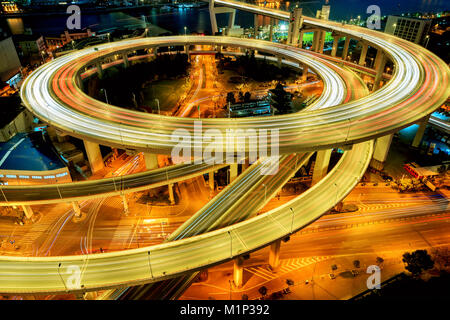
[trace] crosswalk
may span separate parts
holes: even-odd
[[[248,272],[265,280],[270,281],[290,272],[295,271],[303,267],[332,258],[328,256],[312,256],[314,257],[288,259],[280,260],[280,265],[275,273],[271,271],[268,265],[264,266],[257,266],[247,267],[243,269]]]

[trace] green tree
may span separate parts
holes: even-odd
[[[415,276],[419,275],[424,271],[433,268],[434,262],[431,257],[427,252],[427,250],[417,250],[411,253],[407,252],[403,254],[402,262],[406,263],[405,269],[410,272]]]
[[[226,98],[226,102],[229,103],[234,104],[236,102],[234,93],[232,92],[228,92]]]

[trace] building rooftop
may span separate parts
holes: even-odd
[[[17,35],[13,35],[13,39],[15,42],[30,41],[36,41],[43,36],[39,34],[19,34]]]

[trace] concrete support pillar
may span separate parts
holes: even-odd
[[[30,220],[33,215],[33,211],[31,207],[32,206],[26,205],[22,205],[22,208],[24,212],[26,217]]]
[[[362,47],[359,61],[359,65],[360,65],[364,66],[366,62],[366,57],[368,49],[368,44],[364,42],[362,42]]]
[[[127,215],[129,211],[129,208],[127,199],[125,194],[122,194],[121,197],[124,209],[124,214]]]
[[[282,58],[283,57],[279,56],[277,58],[277,64],[278,68],[281,68],[282,66]]]
[[[256,39],[257,37],[259,25],[259,21],[258,20],[259,17],[256,13],[254,16],[254,38]]]
[[[373,159],[377,160],[378,162],[383,163],[386,161],[387,157],[393,137],[393,133],[388,135],[377,138],[373,155]]]
[[[295,46],[298,44],[299,32],[300,28],[301,28],[303,23],[302,16],[302,8],[296,8],[291,12],[290,17],[289,23],[288,36],[287,43]]]
[[[387,61],[385,55],[382,53],[376,62],[376,75],[374,81],[373,87],[373,91],[374,91],[380,88],[380,82],[382,79],[385,67]],[[378,58],[378,53],[377,56]]]
[[[212,171],[213,172],[209,172],[209,186],[211,190],[214,190],[215,189],[214,176],[214,172]]]
[[[274,19],[272,18],[270,19],[269,34],[269,41],[272,42],[273,40],[273,31]]]
[[[209,10],[211,26],[212,35],[215,35],[218,31],[217,23],[214,6],[214,0],[210,0],[209,3]]]
[[[158,168],[158,159],[156,154],[148,153],[144,153],[144,159],[147,171],[148,170],[154,169]]]
[[[58,142],[62,143],[66,141],[66,139],[67,135],[63,132],[62,132],[57,129],[55,130],[56,134],[56,135]]]
[[[239,288],[242,287],[243,283],[243,269],[244,269],[243,265],[244,259],[241,257],[237,257],[234,261],[233,279],[235,287]]]
[[[238,164],[236,163],[232,163],[234,164],[230,164],[230,183],[235,179],[236,179],[238,172]]]
[[[418,123],[419,125],[419,127],[414,138],[412,145],[414,147],[419,147],[424,135],[426,127],[428,123],[430,116],[429,114],[428,116]]]
[[[335,57],[336,55],[336,54],[338,47],[338,43],[340,38],[339,36],[335,36],[334,38],[333,36],[333,44],[331,54],[332,57]]]
[[[317,151],[317,153],[314,168],[312,179],[312,185],[316,184],[321,179],[325,176],[327,172],[331,154],[332,150],[333,149],[326,149],[328,150],[323,150]]]
[[[272,270],[276,270],[278,268],[280,261],[280,254],[281,240],[278,240],[274,242],[270,245],[269,262],[269,265]]]
[[[191,61],[190,52],[190,48],[189,50],[190,45],[188,44],[189,45],[185,45],[185,52],[187,56],[189,61]]]
[[[229,13],[228,20],[228,29],[232,29],[234,27],[235,21],[236,11],[235,9],[231,9],[233,10]]]
[[[326,36],[326,32],[324,31],[319,31],[318,33],[319,39],[318,37],[317,52],[319,53],[323,53],[325,37]]]
[[[319,31],[314,31],[313,35],[313,39],[312,46],[311,50],[316,52],[318,48],[319,38],[318,40],[319,36]]]
[[[349,46],[351,38],[347,35],[345,38],[345,42],[342,55],[342,59],[345,61],[347,58]]]
[[[96,64],[97,72],[99,78],[102,79],[104,74],[103,71],[102,65],[101,62],[97,62]]]
[[[123,53],[122,56],[125,69],[126,68],[130,67],[129,66],[129,62],[127,53]]]
[[[80,217],[82,213],[81,210],[81,209],[78,202],[74,201],[73,203],[72,201],[72,206],[75,213],[76,218],[77,217]]]
[[[173,187],[174,189],[174,185],[173,184],[169,184],[168,187],[169,193],[169,197],[170,203],[171,205],[175,204],[174,194]]]
[[[99,144],[85,140],[83,140],[90,167],[93,174],[94,174],[103,169],[104,168],[104,164],[102,156],[100,150],[100,148]]]
[[[373,67],[376,70],[377,69],[379,64],[381,63],[382,59],[384,56],[384,54],[382,50],[381,49],[377,49],[377,53],[375,59]]]

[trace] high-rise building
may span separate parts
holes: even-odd
[[[425,43],[427,35],[431,25],[431,20],[427,20],[423,19],[413,18],[398,16],[388,16],[384,32],[390,34],[394,35],[403,39],[408,40],[415,43],[423,45]]]

